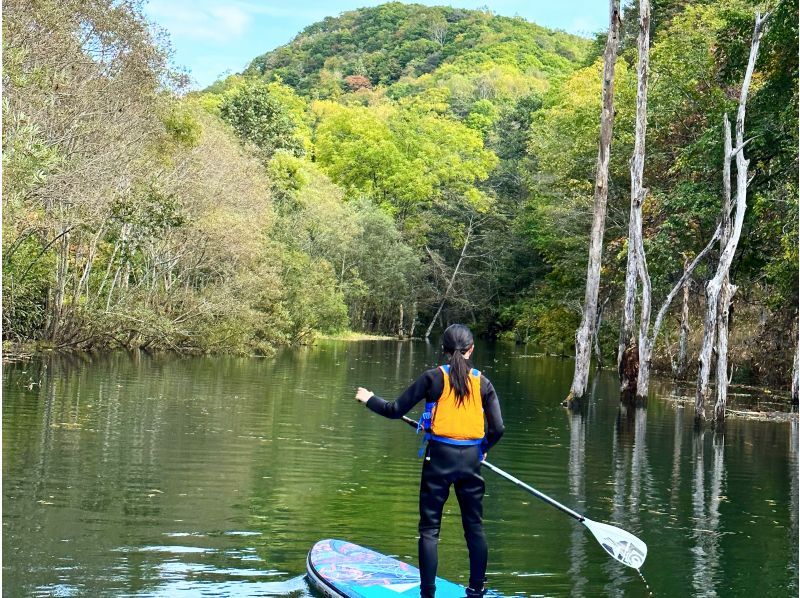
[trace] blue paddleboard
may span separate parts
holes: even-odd
[[[341,540],[325,539],[316,543],[310,551],[307,558],[307,570],[309,581],[328,598],[418,598],[420,593],[419,584],[419,570],[411,565],[361,546]],[[463,586],[438,578],[436,582],[436,598],[464,598],[466,594]],[[486,597],[499,598],[498,594],[487,592]]]

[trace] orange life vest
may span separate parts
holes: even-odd
[[[484,422],[484,415],[480,387],[481,373],[473,368],[468,375],[468,394],[459,407],[455,392],[450,383],[449,366],[440,366],[444,380],[442,393],[432,409],[431,426],[430,431],[434,439],[468,440],[479,441],[485,437]]]

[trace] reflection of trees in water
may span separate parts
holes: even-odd
[[[573,499],[574,508],[580,512],[585,510],[585,442],[586,420],[579,411],[570,416],[569,484],[570,494]],[[574,525],[571,535],[570,548],[570,568],[568,572],[573,585],[572,596],[583,597],[587,580],[583,571],[586,558],[586,532],[582,526]]]
[[[140,486],[160,487],[162,483],[157,449],[162,431],[162,415],[166,407],[162,400],[132,400],[125,395],[128,384],[136,372],[141,360],[139,352],[114,354],[94,357],[86,355],[61,355],[42,360],[39,386],[43,407],[41,415],[38,464],[35,474],[36,493],[49,498],[54,491],[62,494],[58,498],[67,502],[66,494],[73,495],[69,502],[76,500],[82,509],[95,512],[118,508],[127,516],[157,516],[161,510],[157,503],[146,501]],[[95,480],[90,486],[77,484],[68,491],[54,482],[61,479],[78,480],[88,478]],[[87,373],[87,366],[101,369],[102,375],[92,376]],[[81,453],[81,460],[71,457]],[[120,425],[122,420],[128,422],[127,426]],[[126,438],[120,437],[124,429]]]
[[[601,377],[598,372],[593,377],[588,403],[583,410],[571,413],[569,417],[570,427],[569,482],[570,494],[574,500],[573,505],[578,512],[586,512],[585,480],[586,476],[585,458],[586,454],[586,428],[588,423],[595,420],[597,405],[597,386]],[[587,533],[583,526],[575,525],[571,534],[570,545],[570,563],[569,576],[572,581],[572,595],[578,597],[586,596],[585,589],[588,582],[587,575],[585,571],[586,559]]]
[[[789,440],[789,478],[790,496],[789,500],[790,516],[789,536],[790,542],[789,544],[797,550],[798,546],[798,510],[800,506],[798,503],[798,476],[800,472],[798,468],[798,446],[799,438],[798,429],[800,422],[796,417],[790,421]],[[797,595],[798,589],[798,580],[797,553],[795,553],[795,558],[791,559],[787,565],[791,572],[791,583],[789,588],[789,595]]]
[[[104,571],[113,559],[107,549],[125,546],[130,536],[130,522],[156,521],[163,516],[171,479],[165,476],[157,448],[164,442],[163,413],[169,408],[165,401],[157,400],[162,383],[159,376],[140,382],[140,355],[121,353],[106,355],[59,355],[17,364],[3,372],[4,408],[23,417],[4,420],[4,441],[14,448],[5,455],[4,472],[17,495],[27,499],[5,503],[4,533],[14,538],[15,563],[7,570],[16,587],[78,584],[90,592],[93,581],[82,578],[82,568],[68,566],[79,554],[82,564]],[[145,565],[140,565],[135,577],[158,575]],[[104,528],[103,535],[91,533],[101,522]],[[152,358],[148,366],[158,363]]]
[[[654,496],[654,484],[651,472],[646,444],[647,410],[645,406],[635,406],[621,402],[618,409],[614,435],[612,456],[614,493],[613,498],[612,522],[636,534],[640,533],[641,527],[640,511],[650,498]],[[605,594],[610,595],[623,595],[623,587],[632,577],[630,570],[619,563],[610,559],[605,567],[611,580],[605,587]]]
[[[673,451],[673,459],[671,481],[670,506],[671,518],[675,519],[677,511],[677,502],[679,498],[679,494],[681,475],[681,458],[683,431],[683,426],[684,410],[683,405],[679,405],[675,411]]]
[[[706,430],[696,430],[693,440],[693,457],[694,469],[692,493],[693,517],[695,527],[692,531],[693,547],[693,565],[692,584],[696,596],[718,596],[714,587],[717,580],[720,561],[719,557],[720,519],[719,508],[725,481],[724,453],[725,447],[723,434],[714,433],[712,448],[713,452],[709,493],[706,497],[704,453]]]

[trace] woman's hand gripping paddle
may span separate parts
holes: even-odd
[[[483,459],[481,464],[526,491],[584,524],[610,556],[625,565],[638,570],[643,564],[647,555],[647,545],[633,534],[612,525],[596,522],[576,512]],[[416,428],[417,422],[403,415],[403,421]]]

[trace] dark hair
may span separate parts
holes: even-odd
[[[467,326],[460,324],[451,324],[444,332],[442,338],[442,351],[448,359],[450,382],[455,394],[457,406],[461,406],[470,393],[470,388],[468,380],[470,366],[463,354],[473,345],[474,340],[471,332]]]

